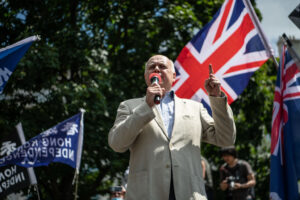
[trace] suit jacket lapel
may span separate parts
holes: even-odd
[[[159,111],[157,106],[154,106],[154,110],[153,108],[156,118],[155,116],[155,120],[161,129],[163,133],[166,137],[169,141],[169,139],[168,134],[164,125],[162,117],[160,111]]]
[[[154,113],[156,117],[155,116],[155,120],[159,126],[162,130],[165,136],[168,138],[167,132],[164,125],[160,111],[159,111],[157,106],[155,105],[153,108]],[[146,96],[143,96],[145,97],[141,100],[146,101]]]
[[[179,98],[174,94],[174,123],[172,131],[172,137],[170,137],[176,139],[176,131],[174,130],[179,129],[181,128],[179,127],[181,123],[179,123],[182,118],[183,109],[184,109],[183,103],[185,103],[185,101]]]

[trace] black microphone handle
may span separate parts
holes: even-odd
[[[150,80],[152,85],[154,83],[160,84],[159,83],[159,78],[157,76],[153,76]],[[159,95],[155,95],[154,99],[154,103],[156,104],[160,104],[160,101],[161,99]]]
[[[154,103],[156,104],[160,104],[160,99],[161,99],[159,95],[156,95],[154,98]]]

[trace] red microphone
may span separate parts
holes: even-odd
[[[161,82],[161,76],[157,73],[152,73],[149,75],[149,79],[152,85],[154,83],[160,84]],[[160,104],[160,100],[161,98],[159,95],[155,95],[154,99],[154,103],[156,104]]]

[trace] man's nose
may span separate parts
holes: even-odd
[[[160,69],[158,65],[156,65],[154,69],[154,71],[155,73],[160,72]]]

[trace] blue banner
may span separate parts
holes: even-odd
[[[80,164],[82,147],[83,139],[83,113],[80,113],[72,117],[43,132],[37,136],[31,139],[11,153],[7,156],[0,158],[0,167],[10,164],[13,164],[25,167],[34,167],[47,165],[52,162],[58,162],[66,164],[78,169]]]
[[[26,52],[31,45],[33,41],[37,40],[39,38],[36,36],[32,36],[7,47],[0,49],[0,94],[2,93],[5,86],[9,78],[15,69],[17,64]]]

